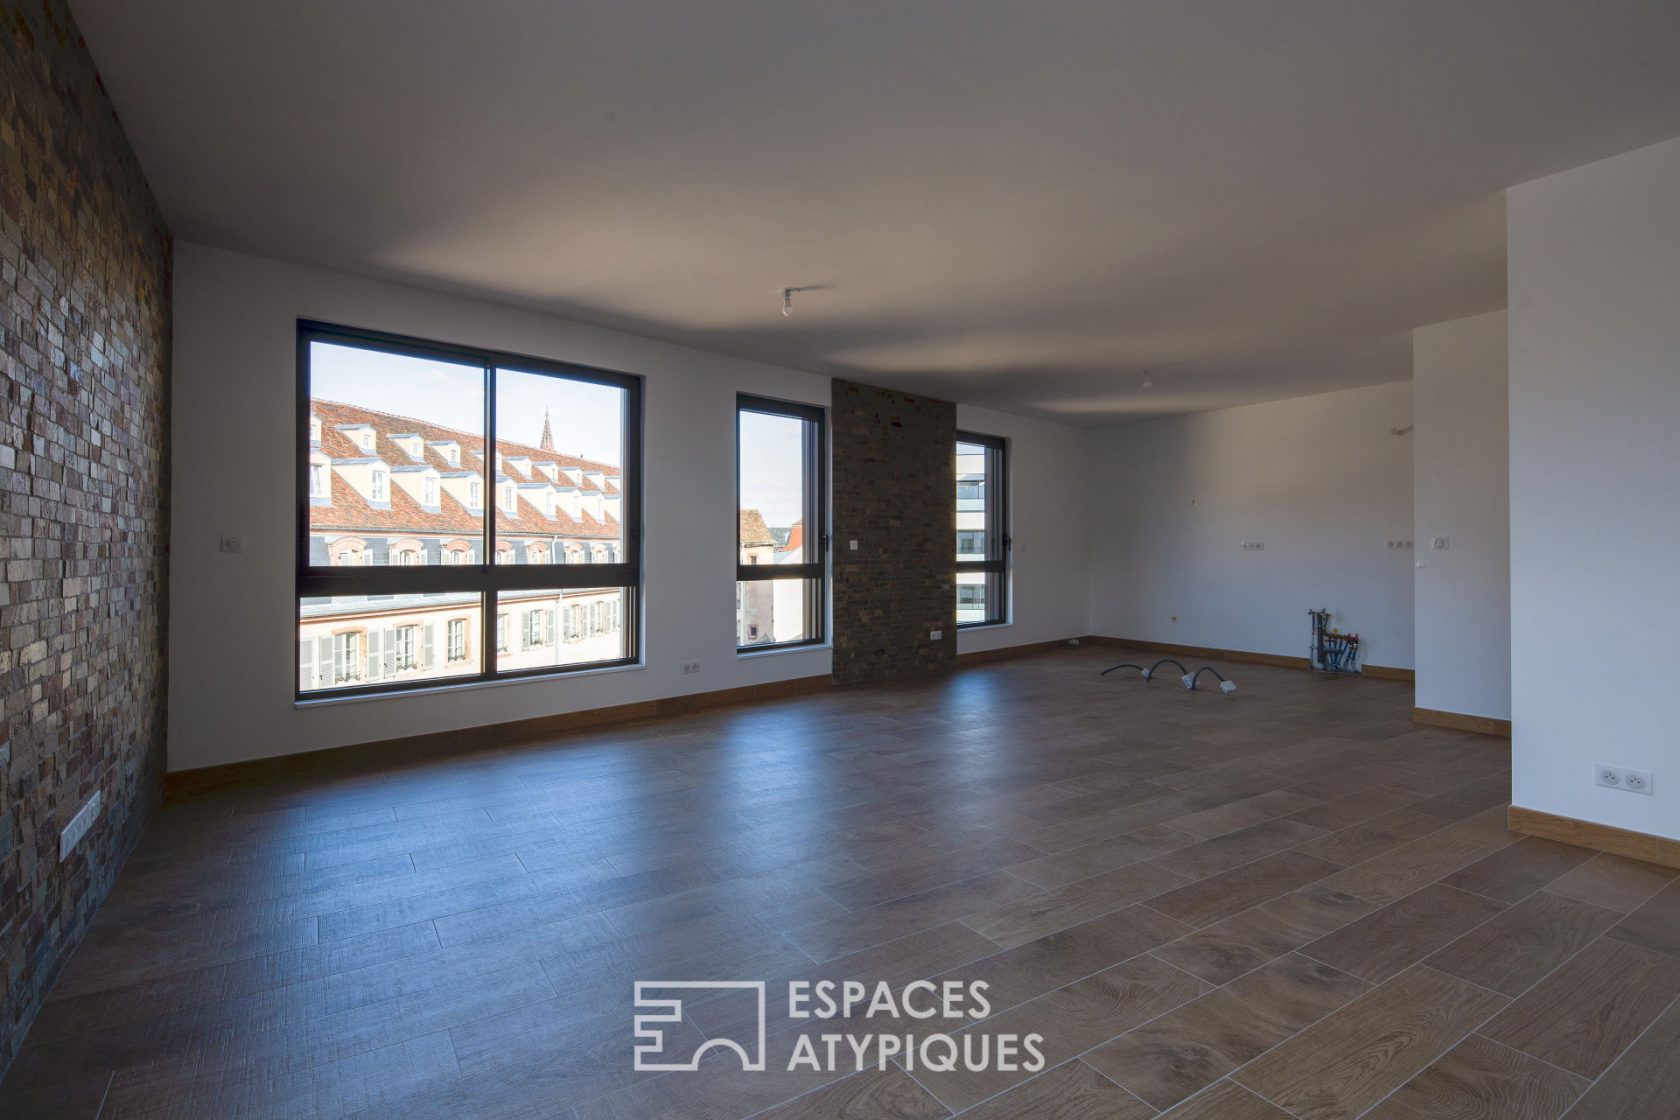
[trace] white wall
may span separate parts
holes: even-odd
[[[1419,328],[1413,332],[1414,474],[1416,677],[1415,705],[1422,708],[1502,719],[1510,718],[1510,569],[1508,443],[1507,314],[1501,311]],[[1433,538],[1446,538],[1446,550],[1433,550]]]
[[[1387,550],[1387,540],[1412,537],[1412,437],[1390,434],[1412,424],[1411,385],[1399,383],[1132,424],[1097,431],[1091,443],[1091,621],[1094,634],[1305,657],[1310,643],[1308,608],[1330,606],[1343,629],[1361,633],[1368,664],[1405,668],[1413,666],[1412,553]],[[1244,541],[1264,543],[1261,551],[1242,551]]]
[[[1516,186],[1508,192],[1510,327],[1510,440],[1513,742],[1513,802],[1520,806],[1669,837],[1680,837],[1680,724],[1675,707],[1680,608],[1680,139]],[[1595,761],[1655,771],[1653,797],[1597,788],[1592,784]]]
[[[832,659],[827,648],[737,658],[734,646],[734,400],[739,391],[827,406],[829,378],[706,353],[529,312],[182,242],[175,257],[169,764],[182,769],[827,673]],[[373,698],[294,704],[294,597],[296,322],[300,317],[566,360],[644,375],[646,382],[645,668]],[[959,636],[959,650],[985,649],[1085,634],[1083,432],[1053,423],[962,407],[959,424],[1010,438],[1015,536],[1024,543],[1015,560],[1016,624]],[[245,537],[243,555],[217,551],[223,533]],[[681,676],[680,662],[699,659],[699,675]]]
[[[1012,542],[1009,625],[958,631],[958,652],[963,653],[1076,637],[1089,632],[1087,586],[1089,531],[1086,462],[1086,432],[1060,424],[958,404],[957,429],[1008,439],[1009,506]]]
[[[823,405],[830,401],[830,379],[677,347],[543,315],[182,243],[175,256],[169,766],[181,769],[830,672],[827,648],[737,659],[734,648],[734,400],[740,391]],[[376,699],[294,705],[294,604],[296,321],[302,317],[579,362],[646,376],[646,451],[645,668]],[[222,554],[216,546],[222,532],[245,536],[244,554]],[[683,677],[680,662],[700,659],[702,673]]]

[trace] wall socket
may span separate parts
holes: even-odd
[[[1652,795],[1654,779],[1651,772],[1629,769],[1609,764],[1595,764],[1595,785],[1646,795]]]
[[[1413,550],[1413,541],[1409,539],[1389,539],[1386,546],[1388,550]]]
[[[1434,550],[1449,550],[1450,546],[1450,538],[1443,536],[1437,536],[1431,538],[1431,548]]]
[[[687,675],[700,673],[700,661],[686,661],[682,663],[682,674]]]
[[[943,634],[942,630],[931,630],[929,633],[929,640],[934,641],[938,641],[942,639]]]
[[[102,791],[96,790],[61,832],[59,848],[59,858],[62,863],[75,848],[97,820],[102,801]]]
[[[1264,549],[1264,542],[1242,542],[1241,547],[1242,551],[1259,551]]]
[[[219,537],[219,548],[220,552],[238,554],[244,552],[244,541],[242,535],[224,534]]]

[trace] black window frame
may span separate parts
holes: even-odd
[[[737,645],[738,656],[824,645],[827,639],[827,568],[830,544],[827,507],[828,429],[826,410],[818,406],[741,393],[737,395],[736,412],[735,556],[737,585],[777,579],[807,580],[806,615],[812,622],[810,635],[794,641]],[[803,451],[804,499],[807,548],[814,559],[798,564],[751,565],[740,563],[741,461],[741,416],[745,412],[791,417],[806,422]]]
[[[986,447],[988,461],[985,486],[985,522],[986,558],[978,561],[954,561],[956,573],[981,572],[995,577],[995,612],[984,619],[957,623],[958,630],[1008,624],[1010,618],[1009,587],[1009,567],[1012,542],[1009,532],[1008,473],[1008,444],[1006,438],[958,430],[953,447],[953,456],[956,444],[971,444]],[[953,555],[958,540],[955,532],[952,539]]]
[[[297,324],[296,621],[301,629],[305,600],[329,597],[473,592],[480,595],[481,671],[390,683],[360,685],[303,690],[301,680],[301,652],[294,652],[294,696],[302,702],[362,695],[417,692],[476,683],[553,677],[641,664],[639,629],[643,595],[644,379],[638,375],[512,352],[468,346],[300,318]],[[310,564],[310,350],[317,341],[418,358],[479,365],[483,375],[484,475],[483,562],[475,564],[397,565],[337,567]],[[493,450],[496,445],[496,376],[498,368],[611,386],[625,391],[624,463],[618,464],[624,558],[613,564],[498,564]],[[625,657],[577,664],[498,670],[495,626],[502,591],[612,588],[624,590]]]

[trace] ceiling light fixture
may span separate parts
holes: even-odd
[[[816,286],[806,286],[802,287],[786,287],[781,290],[782,298],[782,315],[790,318],[793,310],[793,297],[794,293],[816,290]]]
[[[1141,385],[1142,389],[1148,389],[1152,388],[1154,384],[1150,370],[1146,369],[1143,373]]]

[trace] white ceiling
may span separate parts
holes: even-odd
[[[963,0],[72,0],[76,15],[167,216],[178,237],[461,291],[732,354],[1086,424],[1290,396],[1410,376],[1409,327],[1504,306],[1503,187],[1680,134],[1680,5],[1670,0],[1174,0],[1093,3]],[[779,288],[820,284],[782,318]],[[1140,368],[1170,364],[1152,390],[1141,389]]]

